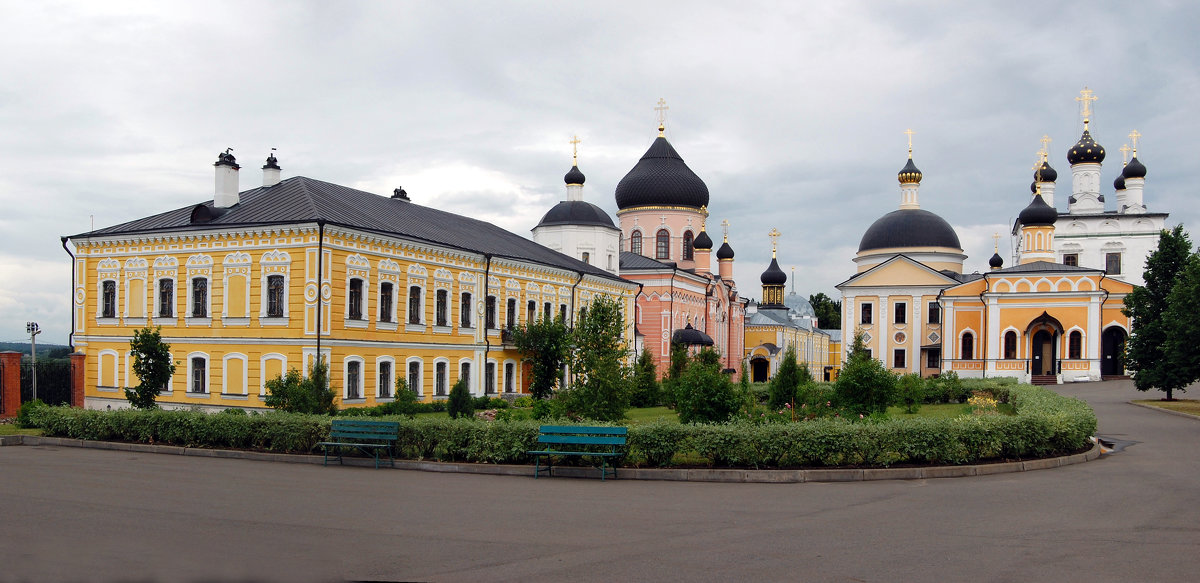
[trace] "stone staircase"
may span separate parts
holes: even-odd
[[[1057,379],[1056,375],[1031,375],[1031,384],[1036,385],[1053,385],[1057,384]]]

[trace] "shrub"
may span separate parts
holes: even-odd
[[[631,405],[635,407],[651,407],[658,406],[662,400],[660,384],[657,377],[657,372],[653,357],[648,349],[643,349],[636,362],[633,375],[633,388],[630,399]]]
[[[446,409],[451,419],[455,419],[462,417],[471,418],[474,413],[474,401],[468,391],[465,379],[459,379],[452,388],[449,394],[446,406]]]
[[[513,406],[519,408],[527,408],[533,406],[534,400],[531,396],[521,396],[514,401]]]
[[[16,417],[15,422],[18,427],[25,428],[35,428],[36,410],[48,406],[40,399],[35,399],[21,404]]]
[[[286,375],[279,376],[266,382],[267,395],[264,400],[265,405],[280,411],[298,413],[334,415],[338,409],[334,402],[335,394],[328,382],[328,367],[323,358],[318,358],[313,365],[308,377],[304,377],[294,368],[289,370]]]
[[[912,373],[901,376],[897,383],[897,389],[898,403],[903,406],[906,413],[912,414],[918,411],[925,398],[925,389],[926,381],[918,374]]]
[[[137,386],[125,389],[126,398],[135,409],[152,409],[156,407],[156,399],[175,372],[175,364],[171,361],[170,345],[162,341],[160,333],[161,327],[152,328],[147,327],[135,331],[130,343],[131,369],[141,382]]]
[[[676,454],[687,449],[687,437],[689,433],[688,427],[672,422],[664,420],[660,420],[649,423],[630,427],[628,431],[627,442],[632,452],[637,452],[647,465],[654,466],[668,466]]]
[[[861,332],[856,334],[850,354],[834,386],[837,404],[856,414],[865,415],[884,412],[894,399],[897,379],[895,375],[883,367],[882,363],[869,355],[865,349]]]
[[[718,355],[712,350],[706,348],[700,352],[676,381],[675,388],[676,406],[681,423],[719,423],[727,421],[741,408],[745,400],[727,375],[721,371]]]
[[[770,382],[768,406],[772,409],[777,410],[783,408],[785,404],[797,404],[799,390],[801,386],[810,383],[812,380],[807,368],[798,366],[795,352],[793,346],[788,346],[783,360],[775,376]]]
[[[955,371],[949,371],[941,374],[938,378],[931,380],[927,388],[927,402],[936,403],[963,403],[970,395],[970,391],[966,386],[963,379],[960,379]]]

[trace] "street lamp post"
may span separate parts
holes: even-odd
[[[36,337],[41,331],[37,322],[27,322],[27,331],[30,335],[31,339],[31,352],[32,366],[31,370],[32,374],[32,400],[38,399],[37,380],[36,353]]]

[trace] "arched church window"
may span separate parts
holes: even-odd
[[[693,235],[691,231],[685,231],[683,238],[683,251],[682,256],[684,260],[693,260],[694,256],[693,241]]]
[[[1068,358],[1074,360],[1082,359],[1082,335],[1080,331],[1076,330],[1070,333],[1068,347]]]
[[[634,231],[630,237],[630,252],[637,254],[642,254],[642,235],[640,231]]]
[[[965,360],[969,360],[973,359],[974,352],[973,341],[973,334],[969,332],[963,335],[961,343],[961,359]]]
[[[657,231],[656,240],[656,259],[669,259],[669,249],[670,233],[665,229]]]
[[[1017,336],[1015,331],[1009,330],[1011,331],[1006,332],[1004,338],[1004,359],[1017,359]]]

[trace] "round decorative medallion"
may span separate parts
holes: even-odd
[[[897,332],[894,336],[894,341],[897,343],[901,343],[905,342],[906,338],[905,333],[901,332]]]

